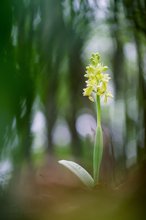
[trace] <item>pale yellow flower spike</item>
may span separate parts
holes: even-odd
[[[109,74],[105,74],[104,72],[109,68],[107,66],[103,66],[100,61],[100,55],[97,53],[93,53],[90,59],[90,63],[86,68],[86,74],[84,75],[87,79],[86,84],[86,88],[83,89],[84,92],[83,93],[84,96],[88,96],[89,99],[94,102],[94,94],[100,96],[104,96],[104,101],[106,104],[108,97],[113,97],[111,93],[107,90],[109,80],[110,80]]]

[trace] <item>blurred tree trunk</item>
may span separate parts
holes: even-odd
[[[119,14],[119,10],[118,1],[116,0],[114,0],[113,11],[113,26],[112,24],[110,31],[111,29],[111,35],[114,40],[115,46],[115,48],[113,58],[113,68],[114,82],[116,94],[116,98],[122,98],[123,94],[123,89],[125,81],[124,74],[124,55],[123,46],[123,42],[121,38],[120,22]]]
[[[70,132],[71,130],[72,140],[71,147],[73,155],[76,158],[81,158],[83,155],[82,143],[77,132],[76,125],[76,123],[78,111],[81,107],[82,94],[83,88],[83,75],[85,70],[83,70],[82,66],[81,55],[85,41],[87,38],[89,30],[89,25],[90,21],[93,17],[93,12],[89,5],[88,1],[83,1],[83,0],[79,2],[79,8],[77,11],[75,8],[75,1],[70,1],[70,12],[69,21],[66,27],[66,31],[68,35],[69,39],[68,51],[69,63],[69,69],[68,82],[69,86],[70,102],[69,111],[67,114],[67,119],[69,126]]]
[[[16,161],[22,162],[25,160],[31,164],[31,147],[32,143],[31,130],[31,118],[32,108],[35,96],[33,91],[35,90],[34,85],[35,82],[33,77],[35,77],[37,73],[33,71],[36,70],[34,66],[33,47],[33,42],[34,38],[33,31],[33,24],[35,12],[35,8],[32,1],[26,8],[22,2],[21,7],[17,8],[16,4],[14,10],[14,17],[18,23],[18,36],[16,48],[15,53],[15,62],[18,67],[17,72],[17,76],[19,80],[18,91],[19,95],[18,102],[18,108],[16,108],[16,117],[17,127],[19,138],[18,150],[17,155]]]
[[[146,83],[144,77],[144,61],[142,48],[144,44],[144,39],[143,41],[142,36],[146,36],[146,1],[144,0],[138,1],[140,0],[131,1],[133,0],[126,0],[128,1],[123,0],[122,2],[124,7],[126,16],[130,25],[131,25],[134,35],[136,48],[137,52],[138,75],[139,78],[138,83],[138,93],[137,97],[138,101],[138,114],[139,112],[138,119],[137,132],[138,136],[137,147],[137,153],[139,163],[145,156],[146,158]]]
[[[46,91],[47,91],[46,95],[45,106],[45,112],[47,128],[47,140],[48,138],[47,146],[47,150],[46,148],[48,154],[53,155],[54,153],[54,146],[52,138],[52,134],[54,126],[58,116],[57,102],[57,98],[58,86],[59,81],[57,77],[58,72],[57,74],[58,69],[56,64],[56,71],[55,69],[49,74],[54,74],[54,76],[51,81],[48,82],[48,87]]]
[[[115,94],[117,100],[120,99],[125,98],[127,90],[125,80],[126,82],[126,75],[124,66],[125,62],[124,56],[123,41],[121,37],[120,23],[119,12],[119,2],[116,0],[114,0],[112,7],[113,19],[113,24],[111,27],[111,35],[114,40],[115,46],[115,48],[113,56],[113,74],[114,78]],[[123,145],[122,165],[124,172],[126,168],[126,147],[128,136],[129,135],[125,132],[126,135],[124,144]],[[126,117],[126,122],[128,122],[128,117],[127,119]],[[126,123],[126,127],[127,129],[127,125]],[[124,87],[124,91],[123,89]],[[127,117],[127,113],[126,116]]]
[[[140,38],[140,34],[135,31],[135,40],[137,52],[137,57],[139,80],[139,84],[138,89],[139,87],[138,98],[138,105],[139,109],[138,122],[138,135],[139,133],[139,136],[142,131],[142,129],[144,130],[143,137],[143,140],[140,140],[142,137],[139,137],[139,141],[137,148],[138,158],[139,163],[142,159],[146,158],[146,85],[144,77],[144,63],[142,50],[142,46]],[[141,123],[142,121],[142,125]]]
[[[3,0],[1,1],[0,12],[0,159],[2,159],[2,152],[7,150],[7,146],[5,142],[7,141],[9,136],[11,133],[11,124],[13,120],[13,112],[12,107],[14,104],[13,94],[14,90],[13,85],[14,87],[14,77],[13,75],[15,71],[15,68],[13,64],[13,49],[11,41],[12,18],[11,1],[11,0],[7,1]]]
[[[57,101],[58,95],[58,89],[60,81],[59,75],[60,71],[60,65],[63,60],[65,51],[65,36],[63,16],[63,12],[62,5],[61,1],[56,0],[50,1],[45,0],[40,2],[40,11],[41,21],[39,27],[39,34],[38,38],[40,55],[40,63],[42,68],[41,71],[41,84],[42,82],[41,95],[42,101],[44,105],[44,113],[46,118],[47,130],[47,142],[46,151],[50,154],[54,154],[54,145],[52,140],[52,136],[53,128],[57,119],[59,114],[59,110],[57,105],[58,99]]]
[[[15,159],[14,163],[18,163],[16,164],[18,165],[26,161],[28,165],[32,165],[31,150],[32,141],[31,130],[31,111],[32,107],[31,103],[29,103],[31,104],[26,106],[27,110],[26,114],[25,115],[22,119],[20,115],[17,117],[17,127],[19,139],[18,149],[15,155]]]
[[[71,146],[73,155],[77,158],[80,158],[82,155],[82,148],[80,139],[76,129],[76,124],[77,114],[80,103],[80,96],[81,98],[83,88],[82,85],[83,78],[82,69],[81,57],[80,57],[82,45],[82,41],[79,40],[81,39],[76,39],[76,40],[72,47],[70,51],[69,58],[69,66],[70,76],[69,80],[70,90],[70,106],[68,122],[69,126],[72,136],[72,142]]]

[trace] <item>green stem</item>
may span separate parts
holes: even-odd
[[[101,113],[100,102],[100,98],[97,94],[96,100],[97,116],[97,124],[95,140],[94,146],[93,159],[93,170],[94,182],[95,186],[97,184],[99,180],[99,176],[100,168],[103,152],[103,137],[101,125]]]
[[[97,94],[96,100],[96,104],[97,118],[97,126],[101,126],[101,111],[100,102],[100,98]]]

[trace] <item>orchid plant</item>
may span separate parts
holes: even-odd
[[[83,183],[85,185],[88,187],[94,187],[99,181],[99,175],[102,157],[103,155],[103,136],[101,124],[101,107],[100,100],[101,102],[101,97],[104,97],[104,102],[106,103],[109,97],[113,98],[112,94],[108,90],[108,84],[110,79],[109,74],[104,73],[107,71],[108,67],[103,65],[101,62],[101,59],[99,53],[93,53],[90,59],[90,63],[86,68],[85,78],[87,78],[86,83],[86,88],[83,89],[83,94],[84,96],[88,96],[89,100],[96,103],[97,119],[97,123],[95,139],[94,145],[93,158],[93,177],[82,167],[78,164],[72,161],[64,160],[59,160],[58,162],[67,168],[77,176]]]

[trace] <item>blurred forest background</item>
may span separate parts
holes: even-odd
[[[115,169],[122,173],[141,162],[146,156],[146,4],[145,0],[24,0],[1,0],[0,15],[0,184],[3,188],[8,182],[15,170],[19,170],[25,165],[37,167],[49,154],[57,158],[78,160],[86,167],[92,167],[92,151],[94,135],[94,130],[96,125],[94,104],[81,94],[84,87],[84,77],[85,67],[88,63],[92,52],[99,52],[105,65],[109,66],[108,72],[112,78],[110,88],[114,95],[114,99],[108,101],[107,105],[102,105],[102,121],[107,145],[112,146],[112,151],[115,162]]]
[[[1,0],[0,11],[0,219],[13,219],[8,214],[11,205],[11,211],[19,210],[9,198],[9,185],[14,176],[21,172],[24,168],[37,170],[48,158],[63,159],[71,159],[80,163],[92,174],[92,155],[96,122],[95,105],[89,101],[87,97],[83,97],[82,93],[85,85],[84,73],[90,57],[93,52],[100,52],[103,63],[109,67],[108,72],[112,78],[109,89],[114,95],[114,99],[109,99],[107,104],[102,104],[102,125],[104,133],[104,142],[105,152],[103,160],[102,174],[108,183],[114,180],[118,186],[125,178],[128,172],[141,165],[146,158],[146,0]],[[145,210],[144,192],[145,186],[140,191],[140,197],[135,196],[135,206],[140,208],[135,216],[135,208],[131,208],[134,216],[123,219],[143,219],[144,215],[140,218],[141,210]],[[35,185],[27,192],[27,185],[24,181],[19,190],[18,184],[13,184],[11,190],[29,194]],[[96,206],[89,210],[94,216]],[[116,219],[121,219],[123,215],[118,213]],[[111,199],[108,200],[107,207],[111,207]],[[125,189],[131,189],[132,184]],[[99,194],[96,198],[103,198]],[[101,210],[108,210],[103,206]],[[30,181],[32,176],[27,176]],[[33,196],[37,194],[37,188]],[[33,210],[37,210],[35,204]],[[121,212],[125,214],[127,209]],[[84,208],[82,213],[88,209]],[[142,174],[142,179],[146,176]],[[98,204],[102,204],[101,199]]]

